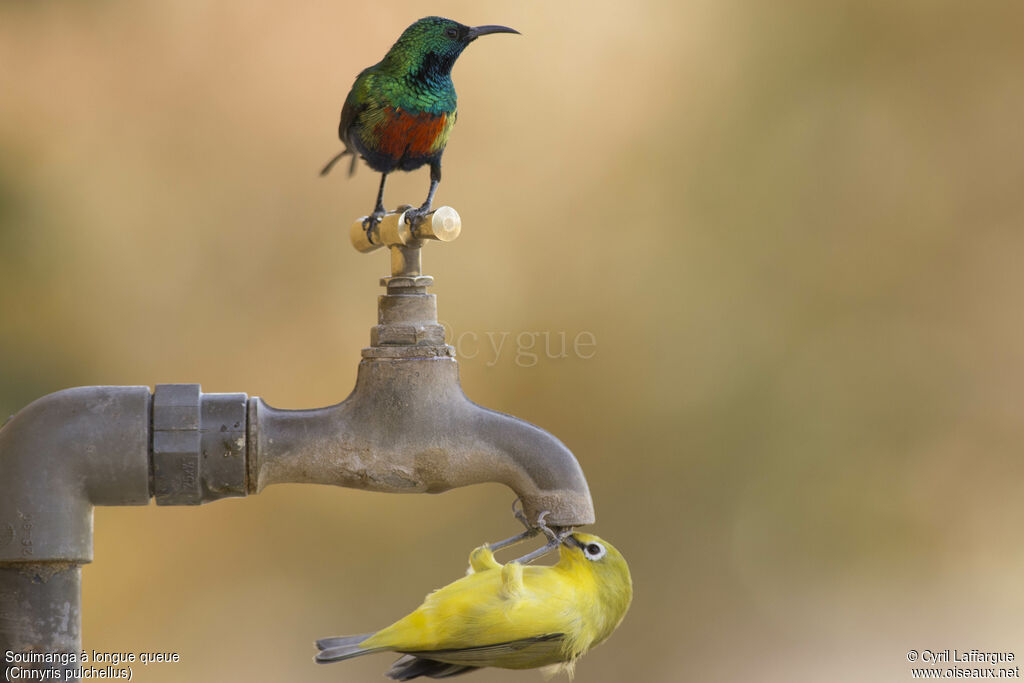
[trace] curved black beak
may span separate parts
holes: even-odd
[[[485,26],[470,27],[467,36],[467,41],[472,41],[480,36],[495,33],[505,33],[520,34],[517,30],[505,26],[495,25],[483,25]]]

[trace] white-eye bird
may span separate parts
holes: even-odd
[[[318,640],[316,662],[328,663],[384,650],[403,654],[385,675],[400,682],[421,676],[444,678],[486,667],[517,669],[546,667],[546,672],[566,671],[571,677],[576,660],[594,646],[607,638],[622,620],[632,600],[632,584],[627,562],[613,546],[595,536],[579,532],[567,535],[559,547],[560,559],[554,566],[524,566],[518,562],[499,564],[486,544],[471,553],[468,575],[429,594],[414,612],[376,633]]]

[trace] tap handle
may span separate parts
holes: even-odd
[[[445,242],[450,242],[457,238],[461,231],[461,219],[456,210],[447,206],[443,206],[427,214],[415,217],[411,225],[407,218],[408,209],[387,214],[367,232],[365,225],[366,217],[354,220],[350,228],[350,238],[353,245],[360,252],[367,253],[384,246],[419,246],[416,241],[430,239]]]

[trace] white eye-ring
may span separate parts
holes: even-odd
[[[582,549],[585,557],[591,561],[596,561],[601,559],[606,556],[607,550],[602,544],[595,542],[591,542],[584,545]]]

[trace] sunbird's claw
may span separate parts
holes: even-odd
[[[431,204],[427,203],[418,208],[410,208],[406,210],[404,219],[406,223],[414,233],[425,220],[428,215],[432,210]]]
[[[373,243],[372,232],[375,226],[379,224],[386,213],[386,211],[382,206],[378,206],[373,213],[366,217],[363,221],[363,228],[366,233],[368,241],[372,244]]]
[[[413,227],[425,216],[430,212],[431,206],[421,206],[420,208],[407,210],[405,214],[405,219],[406,223]]]

